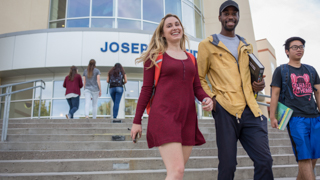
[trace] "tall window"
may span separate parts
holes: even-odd
[[[63,81],[46,81],[46,89],[42,90],[42,94],[41,109],[40,111],[41,117],[48,118],[65,118],[65,114],[68,114],[69,106],[66,100],[65,95],[66,90],[63,86]],[[111,114],[111,99],[110,94],[106,94],[107,90],[107,84],[105,81],[101,81],[101,87],[102,93],[101,98],[100,96],[98,100],[97,113],[97,117],[109,117]],[[33,110],[32,117],[38,117],[40,92],[39,89],[35,89],[34,92],[33,100],[30,105],[34,104],[33,105]],[[81,93],[78,111],[74,115],[75,118],[84,118],[85,116],[84,112],[85,104],[84,91],[81,87]],[[89,116],[92,115],[92,108],[89,111]],[[39,83],[35,85],[40,85],[40,83]],[[92,106],[90,103],[90,109]]]
[[[130,117],[135,115],[137,103],[139,95],[139,81],[129,81],[126,83],[125,100],[125,115]]]
[[[163,18],[164,14],[164,12],[163,1],[155,0],[144,0],[143,3],[143,19],[146,20],[156,22],[160,22],[161,18]]]
[[[51,0],[51,6],[50,17],[50,21],[49,28],[64,28],[65,26],[65,22],[66,4],[66,0]]]
[[[182,0],[165,0],[165,14],[169,14],[169,13],[177,15],[182,21],[181,1]]]
[[[141,19],[141,0],[118,0],[118,17],[128,18]]]
[[[169,13],[177,15],[183,23],[186,31],[189,35],[199,38],[203,38],[203,25],[202,4],[202,0],[51,0],[51,7],[49,21],[49,28],[71,28],[75,27],[112,28],[116,28],[140,30],[154,31],[163,17]]]

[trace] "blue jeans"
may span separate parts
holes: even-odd
[[[113,118],[116,118],[118,114],[119,106],[120,102],[123,92],[123,87],[112,87],[114,88],[110,88],[110,94],[112,99],[114,103],[113,110]]]
[[[74,113],[78,110],[79,106],[79,96],[76,97],[68,98],[67,101],[69,105],[70,108],[69,113],[71,119],[73,119],[73,117]]]

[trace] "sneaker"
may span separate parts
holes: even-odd
[[[67,114],[66,113],[66,118],[69,119],[69,115]]]

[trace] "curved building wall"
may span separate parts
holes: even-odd
[[[46,88],[43,93],[43,98],[41,112],[41,117],[52,118],[64,118],[68,105],[64,95],[65,90],[62,86],[64,78],[68,74],[70,66],[76,65],[81,76],[90,59],[95,59],[97,63],[97,67],[102,72],[101,76],[102,94],[98,101],[98,117],[110,117],[112,114],[112,102],[109,94],[107,94],[107,82],[106,84],[107,73],[114,64],[118,62],[122,64],[127,74],[128,80],[125,91],[120,103],[119,118],[132,117],[134,116],[138,98],[141,90],[142,85],[143,71],[142,64],[135,64],[135,58],[139,57],[147,47],[152,35],[149,31],[135,30],[112,29],[78,28],[63,28],[59,29],[50,29],[11,33],[0,35],[0,75],[3,84],[7,84],[37,79],[43,79],[46,83]],[[39,91],[33,90],[15,95],[12,99],[10,111],[10,118],[37,117],[39,102]],[[190,52],[197,56],[197,50],[200,39],[196,39],[190,36]],[[75,115],[76,118],[84,117],[84,98],[82,92],[79,109]],[[27,85],[15,87],[14,90],[35,85],[31,83]],[[3,112],[3,103],[4,99],[2,99],[1,106]]]
[[[88,61],[91,59],[96,59],[98,66],[112,66],[117,62],[122,63],[124,67],[141,68],[141,65],[136,65],[134,61],[141,53],[147,49],[152,34],[140,30],[135,32],[131,30],[130,31],[111,29],[91,29],[82,28],[78,29],[50,29],[15,33],[0,35],[0,71],[4,71],[35,68],[42,68],[69,67],[73,65],[80,66],[87,66]],[[190,52],[196,56],[199,40],[190,37]]]

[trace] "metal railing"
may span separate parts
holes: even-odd
[[[270,107],[270,104],[259,102],[257,101],[258,104],[261,105],[265,106]],[[270,98],[272,97],[268,95],[260,94],[258,92],[258,96]]]
[[[5,96],[4,110],[3,117],[2,131],[1,142],[6,141],[7,135],[8,123],[9,119],[10,105],[11,99],[11,95],[14,94],[25,91],[37,88],[40,88],[40,94],[39,105],[38,118],[40,118],[41,107],[42,89],[45,89],[45,83],[43,80],[39,79],[37,80],[35,80],[18,83],[11,84],[5,85],[0,86],[0,89],[5,88],[6,88],[6,93],[2,94],[0,94],[0,98],[1,97]],[[35,83],[37,82],[41,82],[41,85],[30,87],[15,91],[12,92],[12,86],[15,86],[30,83]]]

